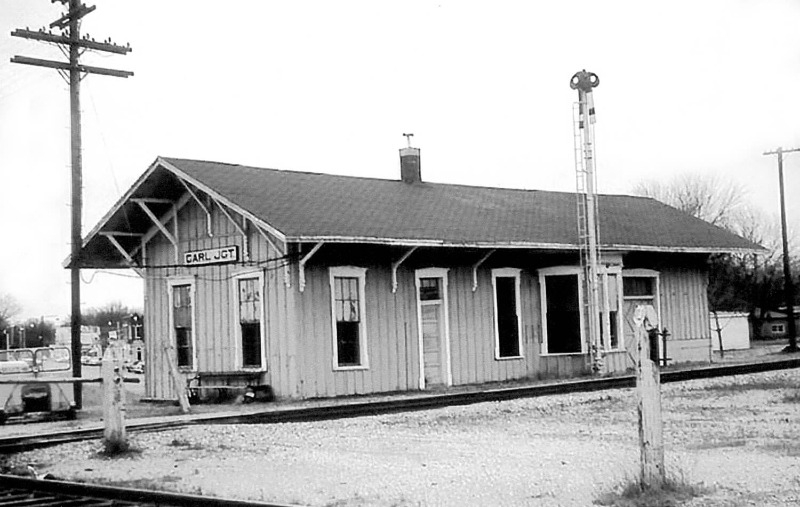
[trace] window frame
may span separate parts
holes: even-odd
[[[579,266],[556,266],[554,267],[542,268],[537,271],[539,281],[540,297],[541,325],[541,333],[542,339],[540,353],[541,356],[549,356],[553,357],[583,355],[587,354],[588,350],[586,341],[584,308],[583,295],[581,288],[584,283],[584,276],[582,270]],[[548,351],[549,347],[547,324],[547,300],[546,277],[551,276],[567,276],[572,275],[577,276],[578,284],[578,303],[579,323],[581,350],[576,352],[556,353],[551,353]]]
[[[268,371],[267,360],[266,328],[265,293],[266,289],[265,284],[265,279],[263,270],[252,270],[235,273],[231,278],[231,299],[233,306],[233,322],[232,322],[234,338],[236,346],[236,364],[238,368],[244,371],[264,372]],[[239,300],[239,281],[246,279],[252,279],[256,277],[258,286],[261,292],[261,298],[259,307],[260,311],[260,321],[261,363],[261,367],[244,366],[244,350],[242,340],[241,319],[241,303]]]
[[[329,270],[330,302],[332,338],[332,367],[334,371],[346,371],[365,370],[369,369],[369,360],[367,343],[366,286],[366,276],[367,268],[351,266],[331,266]],[[335,278],[358,278],[357,286],[359,291],[359,312],[360,317],[359,326],[359,355],[360,363],[356,365],[340,365],[338,357],[338,336],[336,312],[336,303]]]
[[[502,361],[524,359],[523,340],[521,293],[521,269],[517,268],[496,268],[491,270],[492,284],[494,336],[495,346],[495,360]],[[517,340],[518,354],[511,356],[500,356],[500,349],[499,320],[499,313],[497,293],[497,278],[514,278],[515,296],[515,307],[517,326]]]
[[[176,366],[180,372],[198,372],[197,326],[197,313],[196,280],[195,276],[167,278],[168,296],[168,317],[170,344],[175,348],[176,360]],[[177,337],[174,324],[174,289],[181,286],[190,286],[189,291],[192,305],[191,310],[191,318],[192,332],[191,336],[192,348],[192,366],[182,366],[177,364]]]

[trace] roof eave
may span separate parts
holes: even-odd
[[[349,243],[356,243],[399,246],[459,247],[464,248],[502,248],[571,251],[579,250],[578,244],[562,243],[552,243],[517,241],[454,241],[430,239],[417,239],[382,237],[358,236],[316,236],[286,236],[287,242],[298,243],[304,242]],[[614,244],[600,245],[600,250],[609,251],[654,252],[669,253],[704,254],[731,253],[756,253],[767,250],[752,248],[656,246],[648,245]]]

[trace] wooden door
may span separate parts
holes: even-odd
[[[418,301],[420,313],[420,326],[422,351],[421,355],[424,380],[424,387],[435,387],[447,384],[445,345],[446,336],[445,315],[444,279],[440,277],[424,277],[419,279],[418,286]]]

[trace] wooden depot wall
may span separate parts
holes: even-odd
[[[261,271],[264,277],[263,310],[266,334],[266,368],[262,381],[271,385],[279,397],[322,397],[419,389],[420,374],[415,269],[437,266],[448,269],[448,310],[452,379],[454,385],[503,381],[512,379],[569,377],[589,372],[586,354],[540,356],[542,333],[537,268],[577,263],[573,255],[523,252],[498,252],[478,268],[478,288],[473,292],[473,265],[481,254],[463,249],[420,249],[397,269],[397,290],[393,293],[391,265],[408,249],[357,245],[324,245],[305,267],[305,290],[299,291],[297,259],[290,266],[290,288],[286,283],[281,263],[269,261],[283,254],[274,251],[251,224],[247,234],[250,259],[259,266],[224,264],[184,268],[171,243],[158,233],[145,245],[145,317],[147,357],[146,396],[157,399],[174,399],[176,393],[163,347],[170,342],[169,280],[186,279],[195,283],[195,329],[198,372],[225,372],[238,370],[232,278],[242,272]],[[701,357],[710,344],[706,291],[707,277],[702,261],[680,262],[680,255],[652,255],[633,258],[635,267],[647,266],[660,272],[660,301],[663,325],[671,331],[668,354],[674,359]],[[366,267],[366,308],[368,369],[340,371],[334,369],[329,266]],[[492,268],[521,267],[520,289],[522,358],[495,359]],[[210,237],[205,212],[192,200],[178,211],[179,252],[238,245],[242,255],[246,246],[241,234],[216,205],[212,209]],[[628,352],[609,353],[604,360],[612,371],[625,371]],[[230,212],[233,219],[243,223],[240,215]],[[173,231],[174,217],[165,226]]]

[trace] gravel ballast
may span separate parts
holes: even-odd
[[[315,422],[260,425],[206,425],[152,433],[133,433],[129,440],[137,452],[111,459],[99,455],[100,442],[75,443],[6,457],[6,468],[33,464],[39,473],[48,472],[62,479],[107,483],[225,497],[307,505],[550,505],[589,506],[598,496],[638,477],[639,456],[635,393],[633,389],[614,390],[487,403],[417,412]],[[688,502],[687,506],[800,505],[800,369],[662,385],[667,474],[703,488],[704,494]]]

